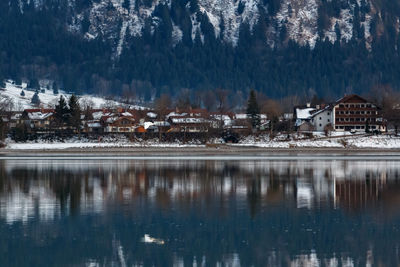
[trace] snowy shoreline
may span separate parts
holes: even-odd
[[[67,150],[84,152],[113,150],[116,151],[129,151],[133,150],[137,151],[154,149],[180,151],[180,149],[185,150],[203,150],[214,151],[219,150],[223,151],[232,150],[256,150],[260,151],[265,150],[293,150],[297,151],[318,150],[341,150],[345,151],[354,150],[372,150],[376,151],[383,150],[400,150],[400,137],[392,137],[384,135],[380,136],[352,136],[344,138],[313,139],[291,140],[270,139],[266,136],[256,137],[252,136],[242,139],[238,144],[226,144],[218,140],[205,144],[195,141],[187,143],[178,142],[168,143],[158,142],[158,140],[136,141],[132,142],[126,139],[110,140],[107,142],[100,142],[92,140],[84,140],[74,139],[63,141],[45,141],[41,140],[22,143],[17,143],[10,140],[6,140],[6,147],[0,150],[4,152],[11,151],[63,151]]]

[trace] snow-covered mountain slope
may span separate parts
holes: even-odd
[[[31,103],[32,98],[35,93],[36,92],[32,91],[26,90],[26,84],[23,83],[22,86],[18,86],[12,83],[7,82],[4,90],[0,90],[0,102],[5,101],[9,101],[11,109],[14,110],[20,111],[25,109],[42,107],[45,108],[54,108],[58,102],[61,95],[67,100],[70,98],[71,94],[64,92],[60,90],[59,94],[55,95],[52,90],[47,90],[42,87],[42,92],[39,93],[40,105],[35,105]],[[115,106],[124,107],[130,107],[136,109],[144,109],[144,107],[133,105],[129,105],[115,101],[111,100],[107,100],[103,98],[90,95],[80,95],[79,98],[82,106],[89,105],[95,108],[111,107]],[[22,91],[24,92],[24,96],[20,96]]]
[[[198,33],[203,39],[208,23],[212,26],[215,36],[235,46],[238,41],[241,27],[245,24],[252,30],[261,20],[269,26],[263,33],[267,39],[266,45],[275,46],[281,41],[293,40],[302,45],[308,45],[312,48],[318,38],[324,39],[328,38],[332,43],[336,40],[339,33],[341,41],[349,41],[354,33],[353,27],[363,27],[366,41],[371,43],[371,20],[374,15],[381,16],[379,8],[381,1],[369,0],[95,0],[82,1],[64,0],[68,9],[67,27],[70,31],[81,34],[88,39],[102,38],[111,43],[115,57],[120,56],[123,50],[129,43],[129,37],[135,37],[142,36],[147,27],[152,34],[163,24],[171,34],[173,46],[182,41],[183,35],[188,34],[193,41]],[[45,1],[35,0],[35,4],[37,8],[43,7]],[[282,32],[287,33],[282,38]]]

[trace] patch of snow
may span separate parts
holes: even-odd
[[[281,3],[281,8],[277,14],[276,18],[278,25],[279,30],[285,25],[290,39],[295,41],[301,45],[305,45],[309,44],[311,48],[313,48],[318,38],[317,28],[318,10],[318,4],[316,0],[304,0],[300,1],[296,0],[286,0]],[[289,15],[289,5],[290,5],[292,13]]]
[[[34,108],[38,108],[30,102],[35,92],[33,91],[26,90],[26,83],[22,84],[22,86],[18,86],[7,81],[5,90],[0,91],[0,97],[2,96],[10,98],[13,102],[14,106],[14,110],[21,111],[25,109]],[[58,95],[54,95],[52,90],[48,90],[44,88],[41,89],[46,91],[43,93],[39,92],[39,97],[41,104],[40,106],[46,108],[54,108],[58,101],[61,95],[67,100],[73,95],[60,90]],[[80,95],[79,98],[86,101],[93,103],[93,108],[100,108],[105,105],[110,103],[114,106],[126,106],[126,104],[115,101],[111,101],[100,97],[89,95]],[[131,106],[132,110],[133,109],[143,110],[147,108],[140,106]],[[20,95],[23,89],[25,96]]]
[[[296,115],[297,119],[307,119],[311,117],[311,113],[317,109],[313,108],[303,108],[305,109],[296,108]]]

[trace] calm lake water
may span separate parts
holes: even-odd
[[[153,266],[328,266],[399,266],[400,259],[400,161],[375,160],[299,160],[119,160],[115,159],[99,160],[0,160],[0,266],[131,266],[136,265]],[[141,241],[145,234],[163,240],[164,244],[146,243]]]

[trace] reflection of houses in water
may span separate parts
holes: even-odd
[[[51,161],[30,165],[7,163],[2,170],[0,188],[0,216],[8,221],[26,220],[35,216],[49,220],[63,213],[75,212],[86,213],[102,213],[110,202],[118,204],[140,204],[142,199],[163,208],[182,203],[186,208],[195,203],[206,211],[211,207],[222,213],[230,209],[233,200],[240,204],[240,208],[248,208],[252,216],[258,213],[262,207],[290,204],[298,208],[313,208],[329,205],[351,208],[363,207],[374,202],[399,203],[397,194],[400,190],[396,178],[400,169],[396,162],[378,162],[318,161],[314,162],[292,161],[287,162],[271,161],[202,161],[156,162],[151,161],[75,162],[58,162]]]
[[[336,181],[335,186],[335,204],[347,209],[354,209],[361,208],[365,207],[370,204],[375,203],[381,198],[385,191],[388,185],[385,179],[366,179],[364,180],[342,180]]]

